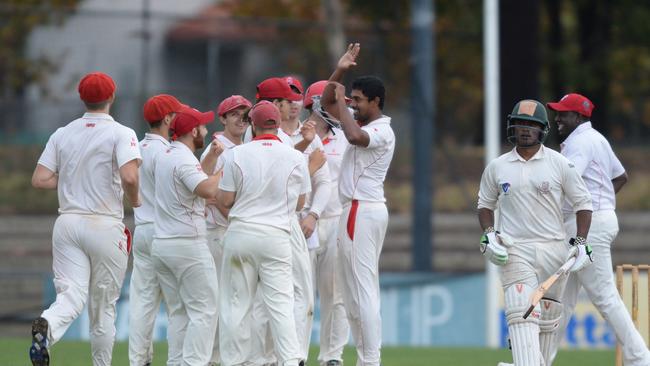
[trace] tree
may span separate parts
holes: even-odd
[[[27,85],[43,79],[54,66],[50,60],[44,58],[30,59],[25,53],[27,41],[30,33],[38,25],[55,22],[62,23],[65,18],[75,7],[79,0],[4,0],[0,5],[0,107],[6,116],[5,121],[16,121],[20,118],[11,118],[12,114],[20,115],[20,108],[16,108],[16,104],[21,100]],[[12,132],[16,126],[5,126],[5,131]]]

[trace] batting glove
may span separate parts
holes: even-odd
[[[587,243],[586,238],[580,236],[576,236],[576,238],[571,238],[569,242],[571,246],[567,259],[572,257],[576,257],[576,260],[574,264],[570,269],[571,272],[576,272],[581,270],[593,262],[592,247]]]
[[[486,256],[490,261],[496,265],[501,266],[505,265],[508,260],[508,255],[507,248],[503,246],[500,240],[497,235],[497,232],[490,226],[484,233],[481,237],[480,244],[480,249],[484,256]]]

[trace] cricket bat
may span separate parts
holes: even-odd
[[[541,284],[539,286],[531,295],[530,297],[528,310],[524,313],[523,318],[526,319],[531,314],[535,307],[540,301],[543,297],[546,292],[559,278],[568,272],[575,262],[576,258],[575,257],[571,257],[552,275]]]

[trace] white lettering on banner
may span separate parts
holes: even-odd
[[[443,286],[435,285],[429,285],[425,286],[412,286],[409,290],[409,295],[410,301],[406,310],[410,316],[410,337],[409,344],[416,345],[428,345],[432,344],[431,335],[432,328],[446,325],[451,320],[453,313],[453,297],[449,290]],[[400,328],[397,321],[399,316],[397,302],[398,294],[396,289],[383,289],[382,302],[389,299],[393,300],[382,303],[382,316],[387,320],[383,325],[384,330],[383,334],[391,334],[396,338],[397,332],[387,330]],[[398,339],[393,339],[384,338],[384,344],[395,344],[400,343]]]
[[[420,328],[418,325],[421,319],[420,300],[420,292],[417,287],[410,289],[410,325],[410,344],[417,345],[422,345],[421,340],[421,333]],[[384,330],[382,333],[386,333]]]
[[[398,292],[393,289],[391,290],[381,290],[381,305],[382,309],[395,309],[392,311],[382,311],[382,327],[385,329],[389,329],[393,331],[382,331],[382,341],[388,344],[395,344],[399,342],[399,334],[397,330],[399,329],[398,319],[400,315],[399,310],[400,308],[398,302]]]
[[[426,286],[421,289],[422,303],[422,315],[424,318],[422,322],[422,339],[421,344],[426,345],[431,344],[431,328],[444,325],[450,321],[453,313],[453,298],[448,289],[442,286],[433,285],[435,286]],[[432,306],[434,303],[434,299],[438,299],[440,302],[440,310],[433,314]],[[413,291],[418,290],[415,287]],[[417,322],[412,325],[415,326]]]

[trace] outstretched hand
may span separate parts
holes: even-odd
[[[357,65],[356,60],[360,50],[360,43],[349,43],[347,50],[338,61],[337,68],[344,71],[348,70],[351,67]]]

